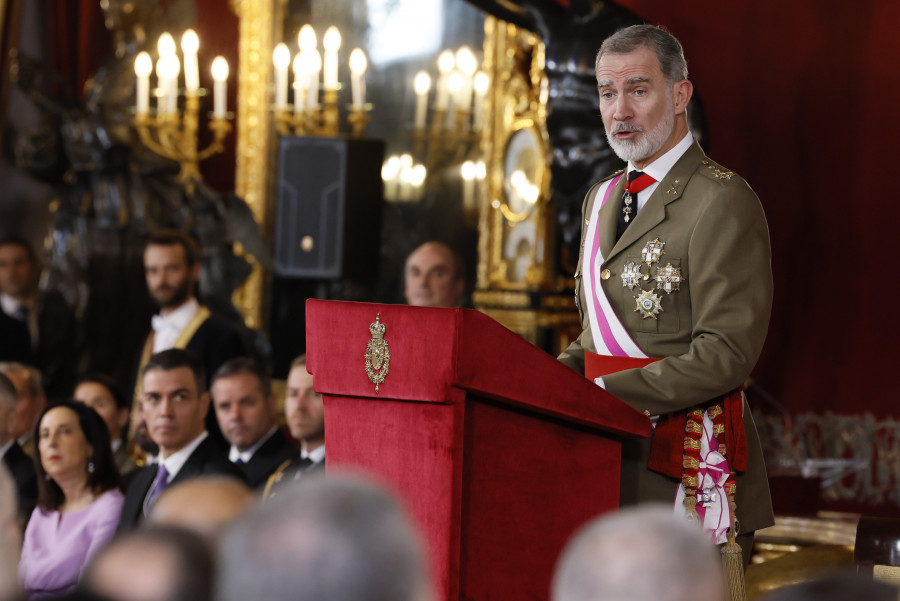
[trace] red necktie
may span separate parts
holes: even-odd
[[[617,240],[621,235],[636,215],[638,207],[637,196],[638,194],[656,181],[649,175],[640,171],[634,170],[629,173],[625,186],[625,192],[623,196],[622,210],[619,216],[617,230]]]

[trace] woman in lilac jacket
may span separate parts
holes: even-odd
[[[112,538],[120,515],[123,498],[105,424],[94,410],[80,403],[67,401],[47,407],[41,414],[35,427],[34,438],[37,444],[35,461],[39,488],[37,505],[27,526],[18,573],[29,599],[53,598],[68,593],[77,585],[82,571],[92,555]]]

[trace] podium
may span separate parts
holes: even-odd
[[[651,434],[649,419],[478,311],[312,300],[307,302],[307,367],[324,399],[328,470],[350,468],[371,473],[395,490],[423,533],[439,601],[507,601],[513,599],[549,599],[550,583],[558,555],[573,532],[591,517],[618,507],[621,438]],[[366,368],[367,347],[374,336],[369,327],[379,318],[390,355],[386,376],[374,360],[372,370],[385,376],[377,391]]]

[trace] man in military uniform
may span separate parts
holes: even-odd
[[[600,182],[589,191],[584,202],[582,243],[576,279],[576,297],[582,317],[583,332],[558,359],[579,372],[585,370],[585,350],[608,356],[661,359],[645,366],[609,373],[594,381],[647,416],[684,416],[688,408],[703,407],[740,387],[756,362],[765,338],[772,303],[772,282],[768,228],[759,200],[743,179],[707,158],[688,130],[686,107],[693,91],[680,43],[670,34],[656,27],[641,25],[620,30],[603,43],[596,60],[600,110],[611,147],[627,164],[627,169]],[[746,443],[745,468],[736,478],[737,515],[742,534],[739,538],[747,559],[753,531],[774,523],[761,449],[750,410],[738,397],[735,419],[744,418],[739,443]],[[673,502],[680,479],[648,469],[652,441],[631,441],[624,444],[621,498],[623,505],[653,500]],[[727,459],[741,465],[734,448]],[[662,439],[658,426],[653,437]]]
[[[270,476],[264,490],[263,497],[267,499],[288,483],[316,475],[324,475],[326,466],[324,407],[322,395],[314,390],[313,376],[306,370],[307,354],[302,354],[292,361],[287,380],[287,388],[284,406],[286,422],[292,437],[299,441],[301,445],[300,453],[292,459],[284,461]]]

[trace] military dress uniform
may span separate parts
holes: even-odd
[[[758,359],[766,334],[773,296],[768,227],[758,198],[742,178],[707,158],[697,143],[693,141],[668,172],[617,241],[616,231],[626,178],[620,177],[601,209],[597,191],[606,179],[589,190],[583,208],[583,235],[576,279],[576,297],[582,320],[583,333],[558,357],[563,363],[584,374],[584,350],[596,351],[582,279],[594,273],[614,312],[636,345],[649,357],[662,358],[644,368],[625,370],[602,377],[606,390],[646,415],[661,415],[684,411],[711,401],[743,384]],[[773,525],[774,521],[761,447],[749,409],[745,402],[743,414],[748,454],[746,471],[737,477],[737,515],[742,533]],[[626,440],[623,446],[621,501],[623,505],[652,501],[673,502],[678,481],[647,469],[651,440]],[[591,265],[585,254],[585,233],[592,217],[596,215],[602,265]],[[676,285],[660,289],[659,270],[676,275]]]

